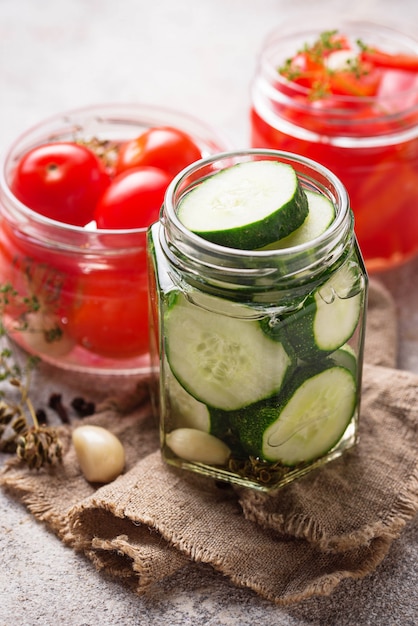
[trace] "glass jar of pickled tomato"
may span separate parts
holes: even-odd
[[[367,276],[353,230],[353,218],[347,193],[339,179],[322,165],[287,152],[251,149],[216,155],[193,164],[176,177],[167,190],[160,221],[152,225],[148,235],[154,371],[161,369],[154,386],[154,403],[160,417],[162,455],[166,463],[224,481],[265,491],[272,491],[335,458],[356,443],[360,396]],[[291,225],[289,234],[279,238],[279,230],[294,212],[295,205],[274,227],[268,219],[259,217],[251,227],[257,247],[246,248],[247,225],[233,244],[226,245],[222,224],[228,223],[231,206],[248,211],[249,220],[253,220],[257,205],[263,212],[271,189],[277,185],[280,194],[287,185],[280,171],[303,198],[308,212],[301,226]],[[210,228],[192,228],[190,223],[215,225],[216,241]],[[226,207],[226,214],[218,214],[218,208]]]
[[[331,169],[341,180],[348,191],[355,217],[355,230],[368,270],[372,272],[389,269],[414,257],[418,251],[418,62],[418,41],[385,27],[369,23],[348,21],[343,23],[322,24],[321,29],[281,29],[268,37],[262,50],[252,85],[251,146],[286,150],[309,157]]]
[[[0,170],[0,281],[2,293],[1,308],[3,324],[11,338],[27,351],[60,368],[94,373],[117,374],[144,374],[150,371],[147,275],[146,262],[146,232],[149,222],[134,228],[125,225],[100,227],[89,217],[83,218],[80,204],[76,202],[77,224],[43,214],[18,198],[14,192],[13,179],[23,155],[36,147],[56,142],[69,142],[89,147],[106,162],[104,169],[108,171],[121,145],[133,140],[148,130],[163,126],[177,129],[189,136],[203,157],[227,147],[227,142],[210,127],[200,121],[179,112],[151,106],[128,105],[103,105],[66,112],[42,122],[19,137],[7,151]],[[36,189],[34,183],[29,190],[36,199]],[[154,209],[158,214],[163,198]],[[92,206],[84,206],[91,217]],[[48,175],[53,174],[55,165],[51,165]],[[168,183],[174,176],[166,174]],[[62,176],[59,166],[55,171]],[[143,208],[138,204],[138,213]]]

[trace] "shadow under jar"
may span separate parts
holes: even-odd
[[[63,113],[42,122],[19,137],[5,155],[0,174],[0,281],[3,290],[2,309],[4,324],[10,337],[25,350],[60,368],[102,374],[144,374],[150,371],[147,270],[146,265],[146,227],[131,229],[100,229],[90,226],[74,226],[41,215],[18,200],[11,190],[11,178],[21,157],[31,149],[49,142],[77,142],[115,148],[123,142],[137,137],[149,128],[170,126],[187,133],[205,156],[226,148],[227,144],[213,129],[202,122],[179,112],[150,105],[101,105]]]
[[[347,188],[355,218],[355,230],[368,272],[382,271],[406,262],[418,254],[418,62],[418,41],[389,28],[370,23],[346,21],[340,24],[336,21],[331,24],[323,22],[320,28],[301,29],[293,24],[287,30],[281,29],[268,37],[261,52],[252,85],[251,146],[291,151],[319,162],[333,171]],[[346,43],[361,56],[345,57],[345,66],[341,62]],[[341,40],[333,44],[326,35],[335,28]],[[330,45],[339,60],[337,64],[329,63]],[[320,41],[319,48],[306,57],[304,50],[312,50]],[[373,56],[375,48],[385,54]]]
[[[153,331],[152,353],[156,370],[160,368],[160,376],[155,378],[154,401],[160,417],[162,455],[167,463],[224,481],[266,491],[275,489],[340,455],[356,443],[360,397],[367,276],[353,231],[353,218],[345,188],[329,170],[308,159],[284,152],[265,150],[246,150],[220,154],[197,163],[183,171],[168,187],[160,221],[150,228],[148,237]],[[185,198],[213,177],[233,166],[255,161],[273,161],[292,166],[310,203],[317,200],[332,204],[335,217],[322,234],[306,242],[280,249],[239,249],[213,243],[186,228],[177,214]],[[204,214],[212,210],[201,198],[197,212]]]

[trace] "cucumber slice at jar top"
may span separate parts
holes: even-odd
[[[301,226],[287,236],[277,240],[259,249],[262,250],[268,250],[283,249],[310,242],[324,233],[331,224],[335,217],[335,210],[331,201],[320,193],[309,190],[304,190],[308,201],[308,214]]]
[[[281,162],[263,160],[240,163],[220,171],[208,178],[185,195],[179,205],[178,218],[188,229],[205,239],[217,244],[234,248],[250,250],[262,247],[289,235],[302,225],[308,214],[308,200],[293,167]]]

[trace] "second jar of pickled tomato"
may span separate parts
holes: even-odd
[[[40,195],[40,182],[52,178],[64,180],[71,164],[51,159],[46,165],[37,151],[40,175],[36,177],[27,167],[24,171],[26,187],[17,184],[17,172],[23,171],[22,163],[27,156],[46,146],[68,145],[90,151],[99,157],[111,182],[98,197],[102,207],[110,207],[109,195],[105,206],[103,199],[119,179],[114,173],[115,156],[150,130],[169,127],[187,134],[201,156],[207,156],[225,147],[225,142],[210,126],[183,113],[168,109],[138,104],[104,104],[61,113],[26,131],[7,150],[0,169],[0,281],[2,322],[9,336],[26,351],[53,365],[69,370],[103,374],[148,374],[150,370],[146,243],[147,221],[136,227],[119,220],[123,204],[113,195],[114,220],[103,225],[94,219],[93,191],[89,186],[84,195],[76,195],[74,187],[80,188],[80,171],[68,181],[58,201],[51,179],[51,194],[46,194],[45,184]],[[152,213],[136,198],[131,212],[145,220]],[[173,165],[172,152],[154,149],[154,157],[167,161]],[[163,196],[152,208],[157,220]],[[68,196],[76,198],[68,211]],[[174,173],[166,173],[167,185]],[[77,220],[65,221],[68,213]],[[94,182],[92,173],[87,182]],[[17,191],[26,195],[18,197]],[[119,200],[124,198],[120,190]]]
[[[389,269],[415,257],[418,249],[418,41],[385,27],[362,22],[348,22],[324,26],[323,30],[282,30],[268,36],[261,54],[252,86],[251,146],[285,150],[311,158],[329,168],[341,179],[348,191],[355,217],[355,230],[368,270],[372,272]]]

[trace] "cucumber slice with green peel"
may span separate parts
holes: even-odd
[[[187,428],[209,433],[221,439],[229,437],[230,429],[227,412],[209,407],[192,396],[177,380],[172,373],[167,362],[164,367],[167,395],[169,402],[170,423],[174,429],[183,428]]]
[[[310,461],[323,455],[333,448],[341,438],[347,427],[354,413],[357,397],[355,381],[350,371],[341,367],[332,367],[304,381],[296,390],[282,410],[279,417],[264,431],[262,450],[264,457],[269,460],[279,461],[286,465],[294,465],[298,463]]]
[[[352,347],[348,344],[345,344],[339,348],[339,349],[332,353],[331,357],[335,362],[337,364],[349,370],[356,379],[358,372],[358,359],[356,353]]]
[[[292,363],[291,359],[280,342],[274,341],[264,333],[258,321],[244,318],[249,308],[244,305],[242,319],[228,317],[199,307],[189,302],[183,294],[179,293],[164,316],[165,345],[167,359],[174,375],[187,392],[206,405],[227,410],[234,410],[270,396],[278,392]]]
[[[178,218],[188,229],[203,238],[220,245],[240,249],[250,250],[258,248],[289,235],[303,223],[308,213],[308,201],[293,167],[287,164],[275,161],[262,160],[242,163],[227,168],[211,176],[184,196],[179,205]]]
[[[347,342],[352,336],[356,329],[362,309],[364,294],[364,286],[359,265],[348,260],[305,299],[300,309],[293,312],[283,319],[283,329],[297,356],[302,359],[317,358],[318,353],[324,355],[330,354]]]
[[[164,368],[165,372],[165,380],[169,405],[170,420],[174,425],[175,428],[191,428],[206,432],[210,432],[211,428],[211,419],[209,411],[205,404],[197,400],[190,394],[185,389],[177,380],[172,373],[167,363]]]
[[[276,404],[267,401],[263,406],[249,407],[235,420],[243,446],[249,454],[270,462],[279,462],[284,465],[291,466],[315,460],[332,450],[342,437],[354,414],[357,400],[357,388],[355,378],[350,370],[335,363],[332,359],[327,359],[319,372],[317,368],[309,371],[305,368],[297,373],[284,391],[280,401]]]
[[[334,206],[330,200],[321,194],[309,190],[305,190],[308,201],[309,212],[302,225],[286,237],[272,243],[260,249],[271,250],[288,248],[307,243],[315,239],[326,231],[335,218],[335,210]]]
[[[359,284],[359,268],[357,264],[345,263],[316,291],[315,296],[316,312],[313,325],[315,342],[319,349],[327,351],[332,351],[344,344],[353,334],[358,322],[362,306],[363,295]]]

